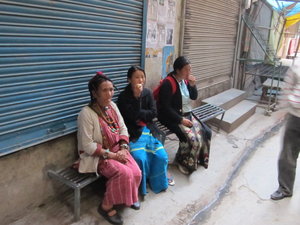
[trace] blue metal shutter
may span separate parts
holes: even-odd
[[[32,0],[21,1],[13,0],[4,1],[0,2],[0,156],[5,155],[36,144],[76,131],[76,125],[77,115],[81,108],[89,102],[87,83],[97,70],[101,70],[113,80],[116,86],[120,89],[124,88],[126,81],[126,72],[130,65],[141,65],[143,52],[143,12],[144,0],[138,0],[83,0],[79,1],[65,0],[58,1]]]

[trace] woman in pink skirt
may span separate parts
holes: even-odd
[[[93,173],[100,174],[107,178],[106,189],[102,203],[98,206],[98,212],[109,222],[113,224],[123,224],[122,218],[114,208],[114,205],[124,204],[135,209],[139,209],[138,194],[138,190],[141,180],[141,172],[135,161],[131,156],[128,150],[128,133],[122,117],[116,105],[111,101],[114,93],[114,87],[112,81],[99,71],[89,82],[89,88],[91,99],[90,103],[82,109],[78,117],[78,149],[80,157],[79,168],[79,172],[84,173]]]

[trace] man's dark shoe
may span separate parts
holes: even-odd
[[[139,201],[136,202],[132,204],[134,205],[131,205],[131,208],[135,210],[139,210],[141,205]]]
[[[291,194],[286,194],[278,190],[276,191],[271,195],[271,199],[274,200],[280,200],[287,197],[291,197],[293,195]]]

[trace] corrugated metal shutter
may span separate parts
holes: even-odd
[[[184,32],[183,54],[191,60],[193,72],[197,79],[200,97],[203,98],[213,95],[216,91],[221,92],[225,88],[229,88],[235,49],[237,31],[239,8],[240,0],[223,0],[219,1],[211,0],[202,1],[196,0],[186,0],[186,6]]]
[[[56,1],[36,0],[18,1],[10,0],[0,2],[0,90],[0,155],[11,153],[26,147],[76,131],[76,121],[78,112],[89,100],[89,94],[87,88],[87,81],[94,75],[97,70],[101,70],[113,80],[118,88],[122,89],[126,82],[126,72],[130,65],[141,65],[142,48],[143,11],[144,1],[124,0],[120,1],[106,0],[84,0],[78,1],[66,0]]]

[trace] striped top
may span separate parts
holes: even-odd
[[[295,116],[300,117],[300,66],[295,65],[288,70],[286,75],[285,77],[285,81],[283,87],[283,93],[281,101],[281,107],[285,108],[289,111],[288,112]]]

